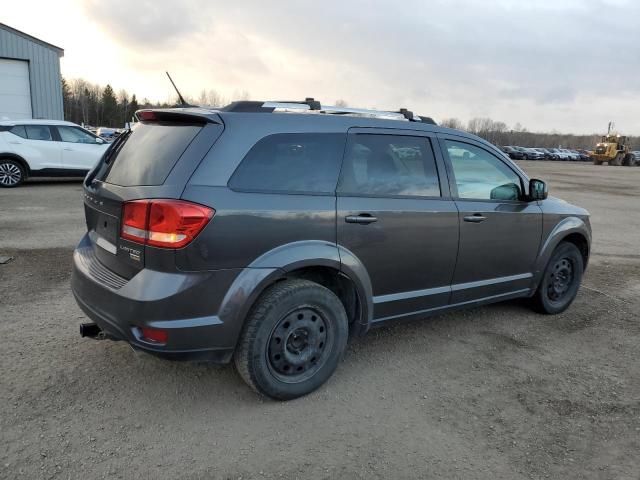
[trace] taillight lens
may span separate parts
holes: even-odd
[[[160,199],[138,200],[124,203],[123,210],[121,232],[121,237],[134,242],[162,248],[180,248],[186,246],[195,238],[214,215],[216,210],[201,205],[181,200]]]

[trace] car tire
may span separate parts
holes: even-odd
[[[278,282],[261,295],[250,311],[234,356],[234,362],[240,375],[247,384],[257,392],[274,399],[287,400],[306,395],[321,386],[334,372],[346,348],[348,337],[348,319],[343,305],[338,297],[329,289],[308,280],[294,279]]]
[[[4,158],[6,159],[0,159],[0,187],[7,188],[13,188],[22,184],[26,178],[26,174],[23,166],[18,162],[14,160]]]
[[[582,279],[584,268],[584,262],[580,251],[575,245],[569,242],[561,242],[553,253],[546,267],[538,289],[532,298],[533,308],[540,313],[547,314],[559,314],[568,308],[576,297]]]

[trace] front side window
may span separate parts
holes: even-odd
[[[329,133],[297,133],[293,134],[274,134],[260,140],[249,151],[229,181],[229,185],[232,189],[283,193],[317,193],[326,194],[335,192],[344,145],[344,135]]]
[[[465,143],[447,140],[446,147],[453,170],[459,198],[466,199],[495,200],[519,200],[522,196],[522,184],[519,176],[502,161],[484,149]]]
[[[350,136],[345,155],[338,192],[345,194],[384,196],[416,196],[437,197],[441,195],[434,155],[428,138],[398,135],[364,134],[356,134]]]
[[[96,144],[95,137],[94,137],[88,133],[76,127],[62,126],[58,126],[57,128],[61,138],[63,142],[75,143]]]
[[[41,140],[48,141],[52,140],[51,132],[49,127],[44,125],[25,125],[26,134],[28,139],[33,140]]]

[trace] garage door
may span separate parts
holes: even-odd
[[[0,59],[0,120],[7,119],[28,119],[32,118],[31,100],[28,63],[27,61],[18,60]]]

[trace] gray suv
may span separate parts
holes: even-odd
[[[385,112],[328,107],[308,98],[305,102],[236,102],[219,110],[184,108],[139,111],[136,127],[120,136],[83,182],[87,232],[74,252],[72,289],[79,305],[94,322],[81,325],[82,336],[126,341],[134,348],[166,357],[227,363],[233,360],[241,376],[256,391],[277,399],[290,399],[309,393],[321,385],[333,374],[350,337],[360,336],[373,327],[397,320],[418,319],[450,310],[527,296],[538,311],[551,314],[564,311],[575,298],[589,256],[591,233],[587,211],[549,196],[544,182],[530,178],[496,147],[475,136],[435,125],[433,121],[407,111]]]

